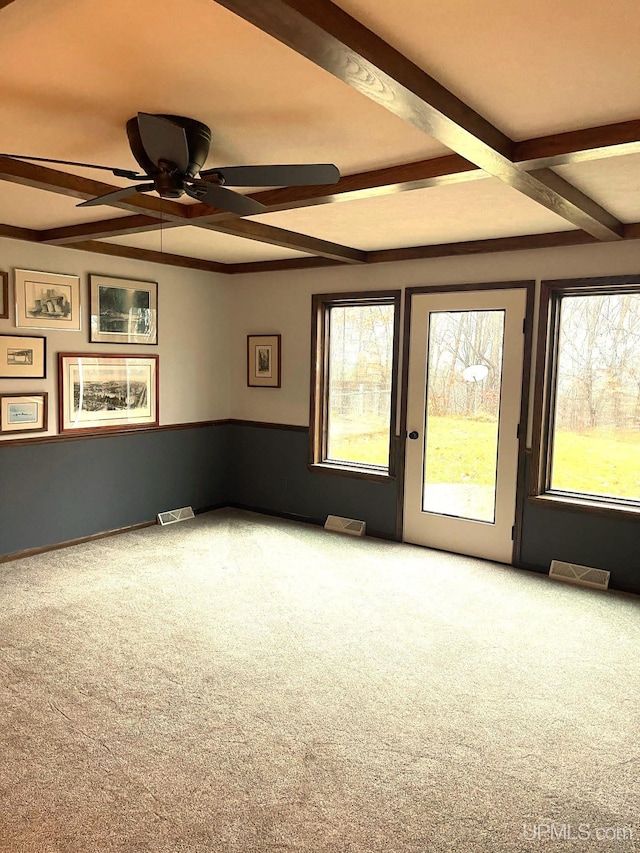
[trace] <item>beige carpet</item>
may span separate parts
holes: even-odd
[[[229,510],[163,529],[154,527],[0,566],[1,801],[0,846],[2,853],[72,853],[147,851],[155,853],[270,853],[274,851],[416,853],[458,851],[640,851],[640,610],[637,597],[572,588],[529,573],[395,543],[355,540],[312,527]]]

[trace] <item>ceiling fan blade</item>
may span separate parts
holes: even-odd
[[[67,165],[93,169],[103,170],[111,172],[114,176],[123,177],[134,180],[139,180],[145,178],[145,175],[138,174],[134,171],[99,165],[81,162],[21,155],[0,153],[0,157],[4,157],[21,160]]]
[[[76,206],[80,207],[102,205],[107,205],[132,195],[138,192],[147,192],[154,189],[154,183],[149,184],[140,184],[120,189],[109,193],[83,202]]]
[[[185,187],[186,194],[210,206],[222,209],[240,216],[257,215],[265,210],[265,206],[248,197],[227,189],[221,186],[203,181],[194,181],[191,186]]]
[[[138,124],[141,140],[146,153],[150,160],[157,166],[161,160],[171,162],[183,173],[187,171],[189,164],[189,150],[185,131],[182,127],[166,118],[146,113],[138,113]]]
[[[216,173],[222,176],[226,185],[252,187],[302,186],[322,184],[334,184],[340,177],[340,172],[334,164],[299,164],[297,165],[264,165],[224,167],[209,169],[200,173],[203,177],[207,175]]]

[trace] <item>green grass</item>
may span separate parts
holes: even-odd
[[[611,431],[596,431],[577,433],[558,431],[556,438],[555,460],[552,485],[555,489],[640,499],[640,432],[615,433]],[[492,486],[495,460],[495,427],[489,423],[460,418],[444,417],[431,417],[430,422],[428,476],[430,483],[454,483],[467,482]],[[388,459],[388,434],[379,422],[363,421],[346,425],[340,433],[336,430],[331,449],[333,458],[386,466]]]
[[[615,433],[611,431],[594,431],[574,433],[562,431],[556,433],[552,486],[556,489],[636,499],[640,499],[640,432]]]

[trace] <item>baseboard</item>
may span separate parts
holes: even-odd
[[[0,563],[4,563],[58,550],[92,541],[106,538],[120,534],[137,530],[156,525],[156,519],[152,521],[148,521],[116,529],[101,532],[87,536],[65,541],[50,545],[27,549],[0,556]]]
[[[233,508],[268,516],[282,518],[288,520],[320,526],[324,526],[324,519],[310,517],[299,514],[272,510],[261,507],[239,503],[232,502],[225,505],[226,508]]]
[[[227,507],[234,508],[269,516],[283,518],[289,520],[316,525],[317,526],[323,526],[327,518],[316,518],[304,516],[299,514],[277,511],[260,507],[236,503],[229,503]],[[391,541],[402,541],[394,534],[390,534],[366,528],[366,536]]]

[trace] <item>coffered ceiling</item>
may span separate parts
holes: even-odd
[[[206,168],[243,164],[333,162],[343,174],[336,186],[246,190],[266,205],[266,213],[242,219],[198,203],[135,193],[112,206],[77,208],[77,203],[129,183],[106,172],[0,157],[0,236],[228,273],[331,264],[352,264],[640,238],[640,90],[636,84],[640,10],[636,0],[542,0],[519,4],[507,0],[341,0],[338,5],[322,0],[63,0],[0,0],[0,152],[136,169],[125,132],[126,121],[139,112],[187,115],[211,126],[213,140]]]

